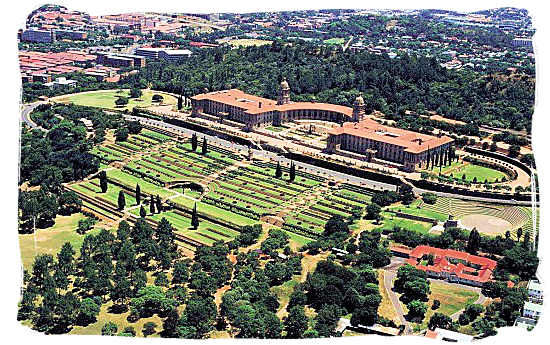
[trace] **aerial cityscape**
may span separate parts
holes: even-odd
[[[214,338],[252,338],[289,339],[352,336],[416,336],[446,341],[473,341],[497,335],[500,327],[516,327],[525,333],[536,327],[544,298],[538,270],[539,210],[538,176],[531,144],[531,128],[535,97],[534,27],[527,10],[507,7],[467,13],[447,10],[345,9],[244,13],[129,13],[97,15],[52,4],[33,10],[17,33],[22,88],[18,196],[18,230],[23,276],[17,318],[22,325],[42,333],[199,339]]]

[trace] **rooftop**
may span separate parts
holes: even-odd
[[[248,94],[238,89],[232,89],[226,90],[205,93],[191,97],[196,100],[209,100],[237,107],[242,109],[249,114],[259,114],[270,111],[306,110],[323,110],[336,112],[351,117],[353,109],[351,108],[339,105],[325,103],[303,102],[296,102],[280,105],[274,100]]]
[[[398,128],[383,125],[371,119],[367,119],[357,123],[351,122],[344,123],[343,126],[335,128],[329,131],[329,134],[336,135],[345,134],[381,141],[405,148],[405,152],[419,153],[453,141],[450,137],[444,136],[439,137],[415,132]]]

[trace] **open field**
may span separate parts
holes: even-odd
[[[449,316],[463,309],[468,305],[473,303],[479,298],[479,293],[470,289],[462,287],[459,285],[436,281],[431,281],[430,286],[431,293],[429,297],[429,301],[427,303],[428,309],[421,327],[426,328],[430,318],[436,312],[442,313]],[[436,299],[440,301],[441,305],[438,309],[432,310],[431,306]]]
[[[332,38],[322,41],[326,44],[333,45],[341,45],[345,43],[346,41],[346,39],[344,38]]]
[[[268,40],[254,39],[236,39],[226,42],[229,44],[236,47],[240,47],[257,46],[267,45],[272,43],[273,42]]]
[[[487,167],[482,166],[463,161],[455,162],[450,163],[452,164],[441,168],[441,174],[448,176],[452,175],[455,179],[462,180],[463,174],[465,178],[464,181],[473,182],[474,178],[476,179],[477,183],[482,183],[486,180],[489,182],[495,182],[495,180],[500,180],[506,176],[503,172]],[[439,167],[434,166],[433,168],[426,170],[426,171],[434,173],[439,173]]]
[[[426,222],[407,219],[399,217],[389,212],[381,212],[384,217],[382,224],[379,228],[391,230],[395,227],[403,228],[425,234],[431,229],[432,225],[431,223]]]
[[[164,98],[162,104],[177,104],[177,99],[173,96],[149,90],[144,90],[142,95],[139,99],[130,98],[128,90],[124,91],[116,90],[106,90],[106,91],[83,93],[72,95],[68,97],[61,98],[59,102],[70,102],[78,105],[98,107],[112,109],[122,110],[126,109],[131,110],[136,106],[141,107],[147,107],[157,103],[152,102],[152,96],[157,93],[162,95]],[[129,101],[128,105],[121,107],[115,105],[115,101],[119,96],[129,97]]]
[[[19,235],[19,242],[22,262],[25,269],[30,269],[35,256],[41,254],[50,254],[55,256],[59,251],[65,242],[69,242],[77,252],[80,249],[85,235],[79,235],[76,231],[79,220],[86,218],[82,213],[76,213],[69,216],[63,216],[59,215],[56,217],[54,226],[44,229],[37,229],[35,234],[25,234]],[[93,229],[86,233],[93,234],[99,231],[101,224],[97,223]]]

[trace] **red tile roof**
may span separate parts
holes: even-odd
[[[367,119],[357,123],[351,122],[346,123],[342,126],[331,129],[328,133],[332,135],[337,135],[346,134],[378,141],[383,141],[397,146],[404,147],[407,152],[417,153],[425,151],[431,148],[434,148],[453,141],[450,137],[444,136],[438,137],[397,128],[383,125],[371,119]]]
[[[347,116],[351,116],[352,112],[352,108],[338,105],[324,103],[302,102],[295,102],[278,106],[276,101],[246,93],[238,89],[232,89],[228,90],[218,91],[201,94],[191,97],[196,100],[209,100],[237,107],[241,109],[248,114],[255,115],[270,111],[307,110],[323,110],[341,113]]]
[[[479,282],[486,282],[492,279],[492,271],[496,268],[497,262],[493,260],[483,257],[469,254],[465,252],[449,249],[443,249],[422,245],[413,249],[409,254],[410,258],[406,262],[411,265],[420,270],[428,272],[440,273],[444,272],[456,275],[457,277],[461,279]],[[419,261],[426,255],[434,255],[434,260],[433,265],[421,265]],[[457,263],[453,263],[449,260],[461,260]],[[470,267],[474,265],[479,267]]]

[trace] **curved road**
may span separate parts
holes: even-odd
[[[30,114],[38,105],[47,103],[43,101],[39,101],[37,102],[27,104],[23,104],[23,107],[21,111],[21,116],[20,118],[21,122],[25,122],[26,124],[32,128],[36,128],[44,130],[44,129],[39,126],[35,123],[34,123],[30,117]]]

